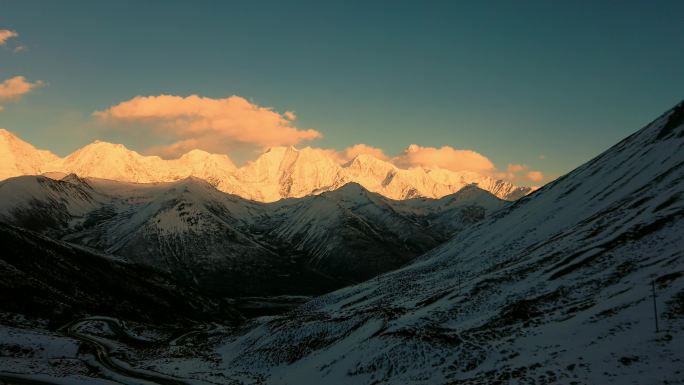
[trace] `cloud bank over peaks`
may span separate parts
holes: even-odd
[[[312,129],[301,129],[294,124],[298,116],[293,111],[277,112],[272,108],[260,106],[242,97],[234,95],[226,98],[213,98],[196,95],[180,96],[162,94],[157,96],[138,96],[93,113],[94,118],[107,129],[122,134],[143,137],[148,143],[155,143],[143,152],[153,155],[159,155],[167,159],[174,159],[192,150],[198,149],[218,154],[227,154],[233,159],[251,159],[270,148],[296,145],[323,137],[319,131]],[[510,164],[505,171],[499,171],[487,156],[472,150],[455,148],[450,146],[433,147],[410,144],[398,155],[389,155],[381,148],[359,142],[341,150],[329,148],[311,148],[342,165],[361,155],[371,156],[402,169],[420,168],[431,169],[437,168],[457,172],[466,171],[520,183],[541,182],[545,176],[539,171],[530,170],[526,165]]]
[[[93,114],[100,122],[115,130],[142,130],[149,137],[165,143],[170,137],[173,141],[171,144],[152,147],[148,152],[169,157],[176,156],[195,148],[213,152],[226,153],[238,146],[251,146],[258,148],[296,144],[321,137],[321,133],[312,129],[300,129],[293,124],[297,116],[291,111],[279,113],[270,108],[257,105],[237,95],[219,99],[192,95],[186,97],[169,95],[138,96]]]

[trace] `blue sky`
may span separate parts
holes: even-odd
[[[110,130],[93,123],[93,114],[139,95],[200,95],[210,98],[243,97],[253,104],[296,113],[296,128],[320,131],[322,138],[297,144],[340,149],[359,143],[381,148],[389,155],[399,154],[408,144],[473,150],[489,158],[501,171],[509,164],[525,164],[549,178],[567,172],[639,128],[684,97],[684,1],[572,1],[485,1],[479,2],[419,1],[263,1],[241,2],[205,1],[86,1],[21,1],[0,1],[0,28],[16,31],[19,35],[0,47],[0,82],[19,75],[46,83],[17,101],[1,103],[0,124],[33,144],[63,155],[95,139],[117,141],[141,152],[164,138],[129,135],[130,131]]]

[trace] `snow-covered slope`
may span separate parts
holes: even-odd
[[[365,189],[360,184],[350,183],[336,190],[300,199],[283,200],[273,204],[267,221],[270,235],[288,244],[291,249],[302,250],[310,259],[310,263],[325,274],[353,281],[365,280],[380,273],[395,269],[410,261],[417,255],[436,246],[459,231],[483,219],[487,212],[493,212],[505,203],[489,193],[474,187],[440,200],[428,199],[400,201],[391,200]]]
[[[22,176],[8,179],[0,182],[0,221],[6,222],[32,230],[41,231],[53,236],[60,236],[83,221],[86,215],[109,201],[108,197],[93,190],[89,184],[75,175],[71,174],[61,180],[56,180],[41,176]]]
[[[30,144],[20,139],[5,129],[0,128],[0,180],[15,176],[40,174],[44,166],[48,163],[58,160],[57,156],[50,152],[45,150],[38,150]]]
[[[38,150],[5,130],[0,130],[0,180],[13,176],[42,174],[58,179],[67,174],[74,173],[80,176],[140,183],[170,182],[193,176],[206,180],[222,191],[255,201],[271,202],[286,198],[297,198],[334,190],[350,182],[358,183],[367,189],[393,199],[407,199],[417,197],[439,198],[456,192],[470,184],[474,184],[504,200],[515,200],[530,192],[532,188],[515,186],[511,183],[473,172],[457,172],[436,168],[424,168],[400,169],[389,163],[368,155],[361,155],[341,166],[328,151],[307,147],[299,150],[292,147],[276,147],[268,149],[255,160],[238,169],[226,155],[211,154],[200,150],[193,150],[176,159],[166,160],[156,156],[144,156],[119,144],[96,141],[76,151],[62,159],[46,151]]]
[[[202,179],[191,177],[179,181],[145,184],[90,178],[83,180],[71,174],[59,181],[40,176],[27,176],[8,179],[0,184],[0,221],[29,228],[58,238],[159,268],[184,281],[210,291],[230,295],[319,294],[398,268],[415,257],[482,219],[487,214],[506,204],[485,191],[472,187],[461,193],[438,200],[427,199],[396,201],[369,192],[358,184],[348,184],[337,190],[310,197],[283,200],[268,204],[251,201],[219,191]]]
[[[215,189],[205,181],[197,178],[188,178],[177,182],[113,187],[111,181],[91,181],[94,187],[102,192],[114,191],[119,197],[99,210],[90,213],[84,225],[65,236],[64,240],[85,245],[113,254],[124,256],[133,261],[157,267],[172,274],[183,281],[194,284],[209,291],[239,295],[267,292],[278,284],[262,285],[258,277],[277,276],[289,261],[283,258],[246,231],[253,216],[260,215],[259,204],[225,194]]]
[[[681,369],[684,342],[684,102],[643,129],[567,175],[508,206],[404,268],[314,300],[287,315],[258,321],[235,335],[227,336],[215,351],[222,356],[221,369],[228,378],[258,378],[268,384],[426,384],[479,384],[515,381],[519,383],[681,383],[684,379]],[[655,333],[653,287],[657,294],[656,302],[660,332]]]

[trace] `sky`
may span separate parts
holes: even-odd
[[[684,98],[684,2],[680,1],[308,1],[16,1],[0,0],[0,125],[36,146],[63,156],[96,139],[117,142],[142,153],[174,157],[193,147],[226,154],[240,164],[272,145],[312,146],[329,150],[343,161],[359,153],[370,153],[404,167],[421,166],[489,172],[525,185],[544,183],[571,170],[643,126]]]

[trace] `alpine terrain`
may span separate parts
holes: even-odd
[[[504,200],[514,201],[533,190],[529,187],[519,187],[505,181],[496,179],[490,176],[468,171],[457,172],[438,168],[421,168],[401,169],[390,163],[365,154],[359,155],[349,162],[341,165],[325,150],[312,148],[274,147],[267,150],[256,159],[239,168],[225,155],[212,154],[199,150],[193,150],[176,159],[166,160],[156,156],[144,156],[119,144],[96,141],[63,158],[43,150],[38,150],[6,130],[0,128],[0,154],[5,160],[0,165],[0,180],[14,176],[43,174],[58,178],[73,173],[81,177],[89,177],[126,182],[144,183],[177,181],[191,176],[205,180],[221,191],[254,201],[271,202],[286,198],[296,198],[334,190],[348,183],[358,183],[368,190],[396,200],[400,200],[419,197],[440,198],[456,192],[472,183]]]
[[[306,295],[321,294],[402,266],[417,256],[484,218],[486,214],[503,206],[505,202],[473,185],[438,200],[424,198],[396,201],[368,191],[359,185],[350,183],[334,191],[297,199],[291,198],[272,203],[259,203],[221,192],[204,180],[192,177],[173,182],[141,184],[80,177],[70,174],[59,180],[42,176],[20,176],[0,182],[0,218],[3,222],[159,269],[174,276],[179,280],[206,292],[234,297],[261,295]]]
[[[681,365],[684,349],[684,102],[634,134],[577,169],[499,211],[401,269],[315,299],[283,316],[252,321],[234,333],[212,339],[213,352],[220,358],[214,369],[237,381],[249,373],[253,383],[298,384],[427,384],[556,383],[681,383],[684,379]]]
[[[684,383],[684,198],[684,101],[642,129],[570,173],[511,203],[500,199],[494,186],[467,183],[451,195],[419,183],[399,184],[405,171],[369,157],[359,157],[340,167],[308,149],[274,148],[255,162],[214,179],[208,176],[216,167],[180,167],[174,176],[151,174],[171,168],[143,166],[146,184],[64,172],[10,177],[0,183],[0,237],[6,250],[0,259],[0,286],[4,287],[0,317],[0,380],[14,384],[146,383],[173,384],[321,384]],[[135,156],[121,146],[113,146],[132,162],[103,159],[120,177],[144,174],[115,167],[151,161],[176,162]],[[253,200],[224,192],[230,180],[258,196]],[[227,160],[196,153],[205,161],[231,165]],[[49,171],[42,163],[15,172]],[[17,142],[12,146],[26,153],[39,150]],[[401,200],[390,199],[385,189],[401,192]],[[69,158],[55,160],[46,155],[46,164],[66,163]],[[206,172],[204,179],[180,173]],[[383,174],[388,183],[376,183]]]

